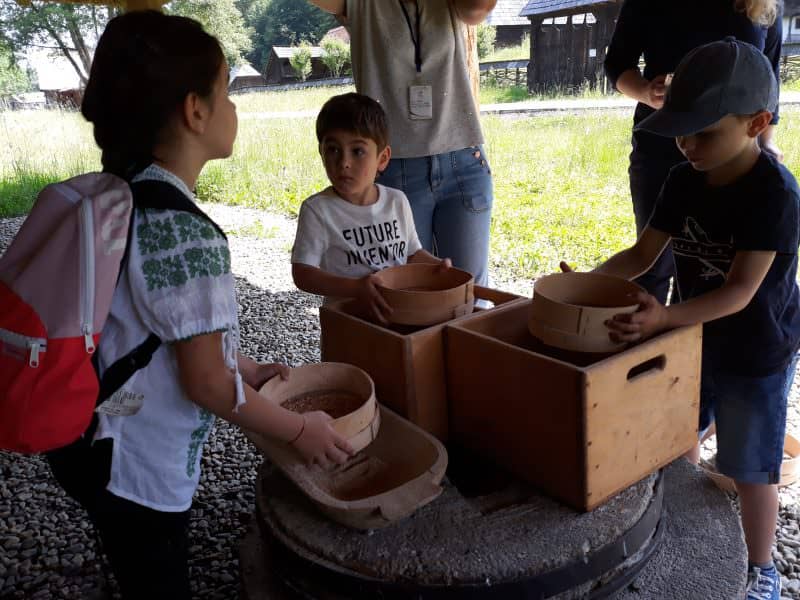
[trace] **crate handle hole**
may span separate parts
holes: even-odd
[[[666,355],[661,355],[636,365],[630,369],[627,375],[627,380],[629,381],[643,376],[649,373],[659,371],[663,371],[666,365]]]

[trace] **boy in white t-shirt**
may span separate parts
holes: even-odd
[[[335,298],[354,298],[360,301],[369,314],[384,323],[391,310],[376,288],[374,274],[383,268],[415,262],[441,264],[444,269],[451,266],[450,259],[440,259],[423,250],[417,235],[409,202],[404,192],[374,183],[378,173],[385,169],[391,157],[385,113],[378,103],[364,95],[350,93],[333,97],[325,103],[317,119],[316,130],[320,152],[331,186],[305,200],[301,206],[292,257],[292,273],[295,284],[303,291]]]

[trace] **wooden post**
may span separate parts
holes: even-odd
[[[125,11],[144,10],[156,10],[160,11],[166,0],[125,0]]]

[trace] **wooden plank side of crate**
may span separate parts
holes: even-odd
[[[580,396],[581,370],[562,362],[550,359],[505,341],[524,336],[529,303],[515,303],[472,318],[468,321],[448,327],[446,331],[446,352],[450,421],[450,437],[456,442],[497,462],[498,466],[537,486],[546,493],[580,509],[584,500],[584,452]],[[491,336],[494,329],[502,339]]]
[[[586,507],[590,510],[623,489],[682,455],[696,444],[699,408],[702,326],[696,325],[673,330],[587,368],[584,388],[587,473]]]
[[[320,310],[321,340],[321,357],[323,361],[341,362],[354,365],[366,371],[373,378],[378,402],[386,405],[406,418],[410,418],[408,369],[407,358],[409,354],[406,337],[358,318],[343,311],[339,303],[331,306],[323,305]]]

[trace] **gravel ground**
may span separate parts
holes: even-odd
[[[0,452],[0,600],[53,598],[76,600],[96,597],[107,581],[91,528],[82,510],[64,494],[52,479],[44,460]],[[283,217],[252,210],[205,204],[204,208],[228,231],[239,296],[243,351],[259,361],[284,361],[293,366],[319,360],[318,343],[317,299],[296,290],[291,281],[288,252],[294,235],[294,222]],[[238,430],[219,419],[203,453],[203,473],[191,514],[191,574],[196,598],[238,599],[238,574],[237,543],[254,508],[254,480],[261,458]],[[784,597],[800,599],[800,527],[800,498],[797,486],[782,489],[778,544],[775,557],[784,575]],[[528,295],[530,282],[514,280],[499,265],[492,266],[492,286]],[[0,220],[0,252],[4,251],[23,219]],[[796,434],[800,420],[797,407],[798,385],[793,390],[789,415],[789,430]],[[706,444],[705,455],[712,453],[714,444]]]

